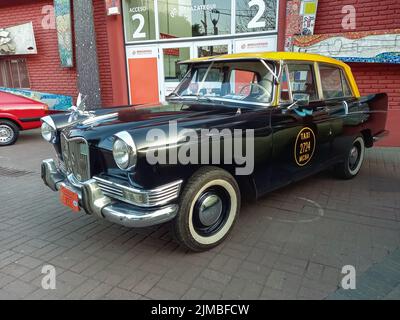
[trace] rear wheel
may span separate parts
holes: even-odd
[[[17,141],[19,134],[19,130],[18,126],[14,123],[8,120],[0,120],[0,146],[5,146],[12,145]]]
[[[179,242],[188,248],[193,251],[205,251],[217,246],[224,241],[233,227],[237,219],[240,209],[240,193],[238,185],[235,179],[227,172],[218,168],[210,167],[205,167],[196,172],[189,181],[182,194],[180,204],[180,210],[177,217],[174,222],[174,226],[175,234]]]
[[[345,161],[335,166],[335,172],[338,177],[344,179],[352,179],[358,175],[362,167],[364,161],[365,153],[365,144],[364,140],[362,136],[358,136],[354,141],[347,155],[346,156]]]

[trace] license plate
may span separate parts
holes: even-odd
[[[60,192],[60,199],[62,204],[68,207],[74,212],[78,212],[80,211],[79,202],[79,198],[78,194],[70,190],[65,187],[61,187]]]

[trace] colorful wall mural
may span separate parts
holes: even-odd
[[[59,56],[60,54],[61,65],[64,67],[73,67],[73,53],[72,32],[71,7],[70,0],[54,0],[55,15],[56,21],[56,25],[58,38]]]
[[[2,91],[22,96],[44,103],[48,106],[50,110],[68,110],[73,104],[73,98],[69,96],[47,93],[40,92],[22,89],[6,88],[0,87],[0,91]]]
[[[347,62],[393,63],[400,64],[400,29],[394,29],[396,30],[358,32],[354,32],[335,34],[329,34],[309,36],[295,36],[293,43],[293,51],[300,52],[314,53],[329,56]]]
[[[293,43],[295,35],[313,35],[314,31],[316,18],[318,5],[318,0],[287,0],[286,19],[285,51],[293,51]]]

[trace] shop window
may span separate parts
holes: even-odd
[[[277,0],[157,0],[123,0],[124,21],[126,41],[131,42],[154,40],[171,40],[181,38],[197,38],[213,36],[228,36],[237,33],[241,34],[245,33],[264,32],[276,30],[277,20]],[[155,34],[157,29],[160,34]],[[157,2],[157,8],[154,7]]]
[[[0,59],[0,87],[17,88],[30,88],[29,76],[25,59]]]
[[[271,31],[276,29],[276,24],[277,0],[236,0],[236,33],[260,32],[267,31]]]
[[[161,39],[200,37],[204,36],[227,35],[231,33],[231,2],[226,0],[166,0],[162,1],[158,1],[159,26]]]
[[[190,59],[190,48],[169,48],[163,50],[164,56],[164,73],[166,82],[180,82],[186,74],[188,70],[188,65],[182,65],[178,63]]]
[[[126,39],[129,42],[137,41],[154,40],[156,39],[155,28],[154,0],[124,0],[123,3],[124,16],[124,20]]]
[[[322,86],[323,93],[325,99],[332,99],[345,97],[352,96],[351,91],[343,72],[340,68],[329,66],[324,65],[320,65],[320,71]]]

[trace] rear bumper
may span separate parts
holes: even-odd
[[[63,186],[79,195],[79,206],[88,214],[101,219],[105,219],[111,222],[131,228],[147,227],[161,224],[170,221],[176,217],[178,210],[178,205],[173,204],[155,208],[144,208],[131,205],[105,196],[99,186],[96,180],[89,180],[78,187],[71,184],[65,175],[59,172],[53,159],[42,161],[41,170],[41,176],[44,184],[57,193]]]
[[[385,138],[389,135],[390,132],[385,130],[386,131],[383,131],[375,135],[374,134],[373,141],[376,142],[377,142]]]

